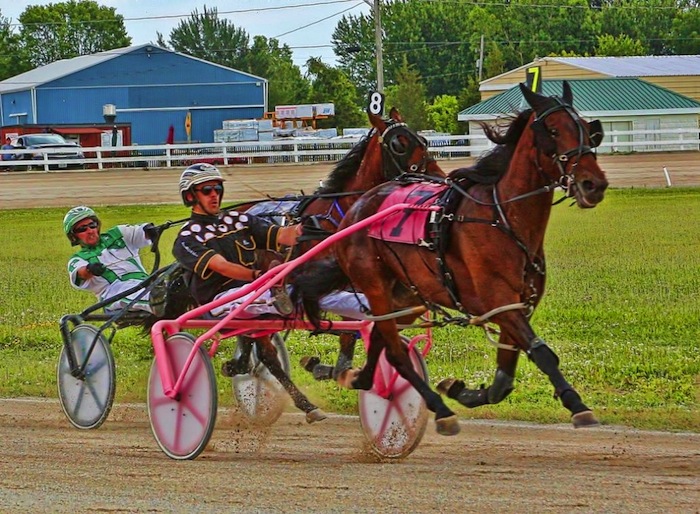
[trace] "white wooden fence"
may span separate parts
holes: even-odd
[[[66,153],[66,148],[31,150],[35,154],[41,153],[41,159],[0,161],[0,169],[20,170],[31,169],[48,171],[56,169],[60,170],[76,165],[95,169],[131,167],[146,168],[183,167],[196,162],[208,162],[219,165],[242,164],[254,164],[299,163],[336,161],[342,158],[354,144],[359,141],[359,137],[328,139],[294,138],[266,142],[206,143],[109,147],[83,147],[84,159],[56,159],[55,154]],[[598,151],[607,153],[612,151],[624,153],[675,150],[700,150],[700,131],[696,129],[673,129],[671,130],[617,131],[607,134]],[[494,145],[481,135],[427,135],[431,153],[437,158],[446,159],[479,155]],[[1,150],[0,153],[21,156],[28,152],[21,150]]]

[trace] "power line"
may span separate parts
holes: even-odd
[[[255,8],[224,11],[217,11],[217,15],[245,14],[264,11],[277,11],[289,9],[303,8],[354,2],[358,0],[328,0],[302,4],[296,4],[271,7],[261,7]],[[136,17],[123,17],[123,22],[142,21],[148,21],[168,19],[178,19],[191,17],[193,13],[179,14]],[[24,24],[20,23],[12,23],[8,25],[11,27],[42,25],[40,26],[65,25],[65,21],[60,22],[41,22]],[[70,23],[83,24],[98,24],[115,22],[115,20],[77,20]],[[351,9],[358,6],[354,5]]]
[[[553,4],[515,4],[505,0],[501,2],[492,1],[468,1],[469,5],[484,7],[524,8],[525,9],[582,9],[594,11],[609,10],[647,10],[651,11],[664,10],[681,10],[676,6],[636,5],[604,5],[599,8],[594,8],[587,5]],[[464,0],[416,0],[425,3],[440,3],[465,4]]]
[[[364,2],[360,2],[346,9],[342,10],[337,13],[328,16],[321,19],[302,26],[296,29],[291,30],[274,37],[276,39],[284,36],[304,29],[321,22],[337,16],[353,9],[359,6],[364,4]]]

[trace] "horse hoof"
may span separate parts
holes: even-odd
[[[306,413],[306,420],[309,424],[327,419],[327,416],[321,409],[318,408]]]
[[[447,392],[454,383],[455,383],[456,379],[452,378],[446,378],[448,379],[444,379],[437,384],[436,389],[439,394],[443,395],[447,395]]]
[[[349,389],[353,389],[352,383],[359,374],[359,371],[356,367],[351,369],[347,369],[343,371],[338,375],[337,382],[340,386]]]
[[[571,419],[573,424],[574,428],[586,428],[590,427],[599,426],[600,424],[591,411],[587,409],[587,411],[580,412],[573,415]]]
[[[457,435],[460,431],[460,427],[458,421],[457,415],[452,415],[447,417],[435,420],[436,426],[436,430],[438,434],[446,436],[450,436]]]
[[[314,367],[320,363],[320,358],[316,356],[305,356],[300,359],[300,364],[302,368],[309,372],[313,372]]]

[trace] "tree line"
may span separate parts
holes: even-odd
[[[478,82],[545,56],[596,56],[685,55],[700,53],[700,0],[386,0],[379,5],[383,32],[383,67],[387,104],[397,106],[412,127],[454,133],[462,131],[456,120],[458,112],[479,101]],[[334,66],[312,56],[304,65],[305,71],[293,63],[291,47],[273,38],[248,34],[245,29],[218,15],[217,9],[204,7],[183,20],[167,35],[153,34],[156,45],[266,78],[269,82],[269,105],[334,102],[337,115],[324,123],[341,128],[365,125],[366,117],[363,113],[368,91],[377,87],[374,14],[346,15],[336,25],[331,41],[338,62]],[[15,24],[0,13],[0,80],[60,60],[132,45],[121,15],[93,0],[71,0],[59,3],[27,6]]]

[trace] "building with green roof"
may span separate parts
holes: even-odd
[[[583,118],[601,120],[606,136],[600,148],[601,152],[699,150],[699,138],[698,121],[700,117],[700,102],[670,90],[637,78],[622,78],[576,79],[568,80],[573,92],[574,106]],[[518,86],[514,86],[458,113],[458,120],[469,122],[469,135],[484,135],[479,123],[502,124],[508,116],[527,107]],[[549,80],[545,78],[542,82],[542,93],[549,96],[561,94],[563,79]]]

